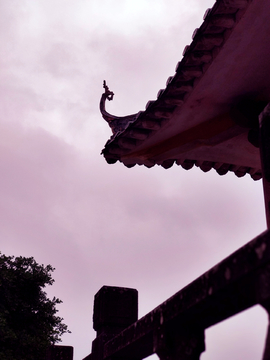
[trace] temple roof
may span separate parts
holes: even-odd
[[[261,178],[261,168],[258,144],[258,115],[270,100],[270,43],[270,6],[266,0],[217,0],[212,8],[207,10],[201,27],[194,31],[192,43],[184,49],[182,60],[177,64],[175,75],[168,78],[166,88],[159,91],[156,100],[148,102],[145,110],[126,117],[117,117],[105,112],[105,99],[112,100],[113,94],[104,82],[105,91],[101,99],[100,108],[103,116],[112,128],[113,135],[102,151],[107,162],[111,164],[120,161],[129,168],[137,164],[149,167],[160,165],[167,169],[174,164],[180,165],[185,169],[189,169],[196,165],[206,172],[213,168],[222,176],[230,170],[240,177],[248,173],[255,181]]]

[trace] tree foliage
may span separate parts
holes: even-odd
[[[54,281],[51,274],[55,269],[50,265],[45,266],[37,264],[33,257],[28,258],[20,257],[6,256],[0,253],[0,360],[31,360],[44,359],[47,347],[52,344],[61,341],[60,336],[65,333],[69,332],[66,325],[62,323],[62,318],[56,315],[57,312],[56,305],[63,302],[57,298],[49,299],[44,289],[48,285],[52,285]]]

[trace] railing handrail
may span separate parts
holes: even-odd
[[[270,297],[270,289],[265,282],[265,271],[270,264],[270,231],[266,231],[219,263],[208,271],[143,317],[104,344],[103,358],[120,357],[126,356],[141,359],[154,353],[155,343],[155,334],[161,327],[168,332],[170,328],[179,329],[194,326],[204,329],[256,304],[264,304]]]

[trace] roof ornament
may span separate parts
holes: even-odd
[[[105,108],[105,104],[106,100],[110,100],[109,101],[113,100],[114,92],[110,91],[108,86],[107,85],[105,79],[103,82],[103,87],[105,90],[101,97],[100,104],[100,109],[102,116],[108,123],[112,130],[114,136],[117,132],[121,132],[125,130],[129,123],[130,123],[136,120],[138,113],[126,116],[121,117],[112,115],[107,112]]]
[[[113,100],[114,93],[111,91],[110,91],[108,86],[107,85],[105,79],[103,82],[103,88],[105,89],[105,93],[104,94],[106,95],[106,99],[110,100],[109,101]]]

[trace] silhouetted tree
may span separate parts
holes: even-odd
[[[20,257],[6,256],[0,253],[0,360],[44,360],[47,347],[52,344],[61,341],[60,336],[69,331],[66,325],[62,323],[63,318],[56,316],[57,310],[56,305],[61,303],[62,301],[54,297],[51,301],[44,290],[45,286],[52,285],[54,281],[51,274],[55,269],[50,265],[45,266],[37,264],[33,257],[28,258]]]

